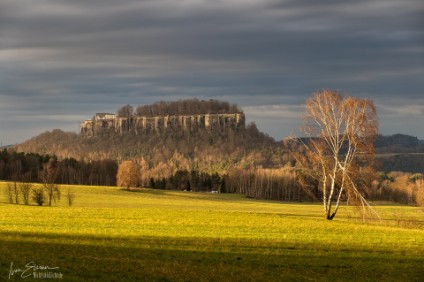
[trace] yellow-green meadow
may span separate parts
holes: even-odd
[[[54,207],[44,207],[8,204],[4,192],[6,184],[0,182],[0,280],[22,280],[20,269],[25,271],[28,263],[57,269],[44,271],[63,273],[62,281],[289,281],[309,280],[314,281],[424,281],[424,214],[419,208],[394,205],[379,205],[375,207],[382,220],[363,220],[354,208],[343,206],[333,221],[324,220],[321,204],[272,202],[250,199],[240,195],[183,192],[143,189],[129,191],[113,187],[73,186],[61,186],[62,198]],[[75,195],[74,206],[67,206],[64,194],[69,188]]]

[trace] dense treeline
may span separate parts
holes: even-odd
[[[295,167],[267,168],[256,167],[246,168],[230,168],[221,173],[215,173],[201,172],[197,170],[180,169],[162,164],[159,168],[148,169],[142,162],[133,164],[138,171],[135,175],[132,187],[138,186],[159,189],[204,192],[235,193],[243,194],[249,197],[261,199],[268,199],[286,201],[317,201],[322,196],[316,182],[302,174]],[[419,173],[414,174],[398,172],[375,174],[373,184],[364,192],[368,200],[377,201],[388,201],[411,205],[424,204],[424,179],[423,174]],[[121,177],[126,179],[125,175]],[[346,201],[347,197],[342,199]]]
[[[321,197],[320,192],[313,181],[309,180],[309,186],[306,190],[302,177],[289,161],[285,167],[275,168],[263,168],[252,162],[257,156],[253,155],[238,166],[222,167],[208,171],[202,170],[195,166],[181,154],[175,154],[168,163],[162,162],[156,166],[151,166],[143,159],[137,162],[133,162],[135,179],[128,187],[149,187],[155,189],[182,190],[202,192],[239,193],[253,198],[289,201],[315,201]],[[26,189],[24,183],[36,182],[58,184],[76,184],[113,186],[117,184],[116,178],[118,169],[117,162],[109,160],[83,162],[70,158],[59,160],[56,156],[33,154],[18,153],[14,151],[2,150],[0,154],[0,179],[21,183],[20,189]],[[414,173],[393,172],[376,175],[373,185],[365,192],[368,199],[375,201],[389,201],[412,205],[419,204],[424,204],[424,178],[422,173]],[[55,169],[54,178],[46,182],[45,175],[53,166]],[[28,203],[28,195],[24,200]],[[16,192],[9,195],[19,195]],[[10,199],[11,202],[19,200]],[[27,194],[19,192],[23,196]],[[15,190],[19,187],[15,185]]]
[[[235,168],[227,171],[224,175],[201,173],[194,171],[189,172],[188,170],[178,171],[169,178],[165,178],[158,180],[150,179],[150,186],[153,188],[166,189],[174,189],[190,191],[215,191],[221,193],[236,193],[243,194],[249,197],[261,199],[268,199],[292,201],[306,201],[316,199],[315,195],[306,192],[297,184],[295,172],[291,168],[271,169],[256,168],[246,169],[239,169]]]
[[[43,182],[42,175],[43,171],[48,164],[52,164],[58,170],[55,174],[55,178],[52,182],[60,184],[112,185],[116,185],[117,162],[109,160],[103,160],[87,162],[79,161],[72,158],[66,158],[59,160],[56,156],[35,154],[36,153],[18,153],[14,151],[9,151],[5,149],[0,152],[0,180],[6,180],[24,182]]]
[[[170,176],[157,179],[152,177],[150,179],[144,186],[146,187],[159,189],[178,190],[201,192],[221,191],[225,191],[225,181],[218,173],[210,174],[205,172],[201,172],[194,170],[190,171],[186,170],[177,170],[174,174]]]
[[[299,183],[295,169],[287,167],[287,168],[270,169],[262,168],[240,169],[230,169],[224,177],[226,185],[226,191],[224,192],[245,194],[249,197],[263,199],[269,199],[287,201],[315,201],[319,196],[317,190],[308,191]]]
[[[378,160],[379,170],[387,173],[393,171],[399,171],[413,173],[424,173],[424,153],[418,154],[410,153],[412,154],[404,154],[388,155],[386,156],[382,155]]]
[[[136,110],[136,114],[146,116],[171,115],[183,115],[206,114],[220,114],[224,113],[228,114],[241,113],[242,111],[237,105],[228,103],[228,102],[216,100],[207,100],[209,101],[194,99],[190,99],[186,100],[183,100],[168,102],[163,101],[157,102],[151,105],[144,105],[138,106]],[[118,109],[118,113],[123,113],[128,112],[128,106],[125,106],[119,110]]]
[[[417,204],[424,207],[424,175],[420,173],[389,172],[391,173],[382,173],[377,177],[367,195],[369,199],[373,200],[388,201],[411,205]]]
[[[158,176],[147,171],[133,163],[132,165],[141,169],[137,180],[132,182],[142,187],[147,187],[155,189],[179,190],[201,192],[237,193],[245,195],[249,197],[261,199],[268,199],[288,201],[313,201],[317,199],[318,195],[318,191],[310,191],[306,190],[297,182],[296,173],[293,168],[280,168],[276,169],[256,168],[243,169],[241,168],[234,168],[228,169],[224,174],[202,172],[195,170],[190,171],[185,169],[177,170],[171,174]],[[118,179],[119,184],[120,178],[125,181],[134,179],[132,175],[121,175]],[[129,167],[128,161],[121,163],[121,166]],[[125,187],[125,185],[119,185]]]

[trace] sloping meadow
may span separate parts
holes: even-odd
[[[71,189],[75,196],[74,206],[67,206],[64,197],[53,207],[44,207],[7,204],[4,192],[0,191],[0,279],[20,280],[23,273],[61,273],[64,281],[231,281],[333,280],[337,281],[378,280],[424,281],[424,213],[415,207],[395,206],[376,206],[382,221],[369,219],[364,222],[354,209],[343,206],[337,217],[332,221],[325,221],[321,205],[252,200],[238,195],[166,191],[142,189],[134,190],[123,190],[113,187],[62,186],[62,192]],[[0,183],[1,190],[7,189],[5,183]]]

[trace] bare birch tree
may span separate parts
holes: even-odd
[[[297,144],[295,156],[297,163],[301,170],[309,179],[313,179],[322,194],[322,198],[325,215],[328,220],[332,220],[336,214],[343,199],[349,203],[360,207],[364,213],[370,206],[364,197],[365,191],[369,183],[369,177],[372,173],[372,165],[374,157],[374,139],[378,132],[378,123],[376,109],[372,100],[348,96],[344,97],[335,91],[323,90],[315,93],[307,100],[304,124],[301,129],[306,138],[296,138],[292,144]]]

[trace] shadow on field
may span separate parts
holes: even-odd
[[[139,237],[114,237],[72,236],[43,233],[0,232],[0,281],[7,281],[12,261],[14,269],[19,268],[24,269],[26,264],[31,261],[38,265],[56,267],[63,273],[63,281],[282,281],[287,280],[356,281],[360,279],[368,280],[391,281],[424,281],[424,273],[422,269],[424,258],[417,258],[398,254],[377,252],[366,250],[327,250],[323,248],[305,248],[272,241],[248,239]],[[12,281],[22,280],[19,272],[10,277]]]

